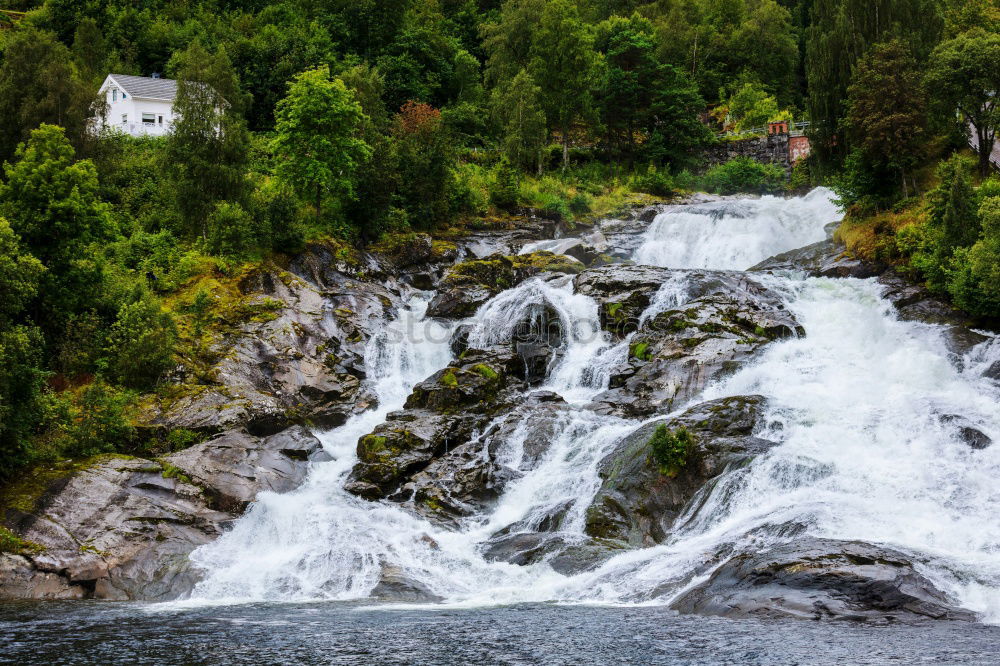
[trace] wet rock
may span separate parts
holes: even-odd
[[[401,501],[412,501],[415,510],[422,515],[441,524],[456,526],[460,519],[487,510],[494,505],[508,485],[536,466],[551,444],[553,438],[568,416],[569,406],[556,394],[541,391],[530,394],[521,404],[492,421],[471,441],[448,449],[433,460],[423,469],[413,474],[398,493],[389,498]],[[529,527],[538,530],[551,530],[553,525],[534,524]]]
[[[916,571],[911,560],[898,551],[861,542],[810,538],[806,537],[760,552],[737,555],[718,568],[708,580],[682,595],[670,605],[679,612],[740,618],[795,618],[819,620],[849,620],[880,624],[929,620],[975,620],[974,614],[959,607],[927,579]]]
[[[188,554],[197,547],[214,540],[260,491],[286,492],[296,487],[305,477],[310,462],[325,458],[320,442],[303,429],[298,427],[266,438],[257,438],[243,431],[231,431],[159,461],[105,455],[86,464],[73,465],[58,475],[40,468],[22,484],[32,492],[20,494],[18,483],[8,489],[5,525],[40,549],[7,558],[0,565],[0,598],[84,598],[150,600],[174,599],[189,592],[199,577],[190,569]]]
[[[230,431],[165,458],[166,462],[175,467],[205,491],[213,509],[240,514],[261,490],[283,493],[298,487],[305,479],[311,462],[322,462],[330,459],[317,438],[301,426],[295,426],[280,433],[264,438],[255,437],[244,431]]]
[[[991,438],[979,429],[968,419],[960,415],[952,414],[948,414],[941,417],[941,421],[951,425],[956,428],[959,439],[971,448],[975,450],[980,450],[990,447],[993,442]]]
[[[861,279],[875,277],[885,271],[885,265],[856,259],[848,255],[844,244],[828,239],[804,247],[776,255],[750,268],[749,271],[802,271],[813,277],[848,278],[857,278]]]
[[[983,372],[983,376],[987,378],[1000,381],[1000,361],[995,361]]]
[[[200,489],[179,475],[164,476],[168,469],[148,460],[104,457],[55,481],[30,504],[7,509],[6,524],[23,538],[40,546],[42,551],[8,557],[0,567],[0,598],[81,598],[162,600],[175,598],[189,591],[198,578],[189,569],[188,554],[198,546],[215,539],[221,532],[221,523],[234,515],[212,510]]]
[[[474,432],[484,427],[495,414],[508,408],[518,401],[520,392],[528,388],[519,375],[524,371],[521,359],[510,349],[468,350],[459,365],[442,369],[414,387],[402,410],[388,415],[387,421],[359,440],[358,449],[359,461],[352,473],[346,490],[370,499],[390,495],[398,491],[409,476],[421,470],[437,457],[470,441]]]
[[[617,337],[623,337],[637,328],[640,316],[650,304],[651,300],[663,283],[669,279],[672,274],[672,270],[641,265],[609,265],[584,271],[574,279],[574,291],[589,296],[598,302],[602,328]]]
[[[319,247],[294,259],[288,271],[263,267],[242,279],[239,311],[242,318],[214,343],[208,354],[217,359],[210,368],[180,368],[166,398],[151,407],[142,420],[151,427],[166,430],[182,428],[213,434],[234,428],[245,428],[254,435],[270,435],[304,419],[323,426],[341,425],[355,410],[357,401],[365,394],[361,387],[365,376],[363,356],[366,341],[379,329],[400,299],[383,285],[360,281],[334,269],[337,264],[326,248]]]
[[[442,601],[442,597],[435,594],[426,586],[417,580],[407,575],[400,567],[384,565],[379,583],[372,589],[369,596],[374,599],[387,602],[422,603],[432,603]]]
[[[639,324],[627,325],[624,318],[617,325],[627,330],[633,326],[639,327],[630,341],[627,359],[612,370],[608,391],[595,396],[595,408],[603,412],[630,417],[640,417],[668,411],[694,397],[710,382],[734,371],[758,354],[766,345],[778,339],[804,335],[803,329],[778,295],[749,279],[743,273],[720,271],[660,271],[660,276],[684,282],[683,304],[663,311]],[[634,312],[653,297],[645,285],[640,285],[636,292],[615,302],[626,304],[613,311],[605,306],[610,315],[617,316],[623,311]],[[639,321],[636,315],[626,314],[633,321]]]
[[[428,306],[427,316],[447,318],[461,318],[470,316],[485,302],[505,289],[511,288],[531,277],[547,272],[578,273],[583,267],[579,262],[548,252],[536,252],[523,255],[492,255],[485,258],[466,261],[456,265],[449,270],[441,282],[438,293]]]
[[[675,418],[650,422],[629,435],[600,463],[599,472],[603,483],[587,512],[585,533],[596,538],[623,542],[633,547],[643,547],[662,542],[670,532],[676,519],[697,495],[703,496],[709,491],[711,482],[726,470],[745,464],[755,456],[767,451],[775,443],[753,436],[766,404],[761,396],[738,396],[698,404]],[[686,464],[672,475],[664,474],[652,458],[651,437],[662,423],[672,432],[685,427],[693,438],[694,444]]]

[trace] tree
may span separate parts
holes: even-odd
[[[111,378],[131,388],[145,388],[153,384],[170,365],[177,336],[175,324],[169,313],[163,311],[158,301],[148,294],[141,294],[139,299],[122,305],[109,332],[106,350],[108,371]]]
[[[922,155],[926,121],[926,101],[917,64],[901,41],[894,41],[877,45],[860,61],[848,92],[847,128],[851,144],[864,152],[868,159],[885,165],[898,173],[904,196],[908,196],[907,174],[918,162]]]
[[[987,197],[982,202],[979,209],[982,230],[980,238],[968,251],[961,249],[955,252],[954,266],[948,288],[957,305],[975,315],[996,319],[1000,317],[1000,197]]]
[[[619,154],[626,153],[630,164],[634,161],[636,132],[644,125],[658,81],[659,63],[656,57],[652,23],[636,14],[628,19],[615,16],[598,25],[595,46],[605,56],[601,82],[596,95],[600,117],[606,133],[608,146]]]
[[[31,458],[30,438],[41,416],[40,400],[46,374],[41,367],[42,350],[44,343],[40,332],[37,328],[26,326],[15,326],[5,330],[0,330],[0,479],[8,478],[17,468],[29,462]]]
[[[550,126],[560,131],[563,148],[563,169],[569,165],[569,152],[570,130],[575,121],[588,115],[592,106],[591,90],[595,79],[597,55],[593,48],[593,35],[591,30],[581,19],[575,5],[569,0],[551,0],[544,8],[532,42],[530,72],[542,91],[542,105]]]
[[[22,250],[18,237],[5,219],[0,216],[0,329],[5,328],[14,323],[18,315],[23,312],[36,296],[40,278],[45,268],[36,258]]]
[[[957,108],[969,126],[977,143],[979,173],[985,177],[989,171],[989,159],[1000,125],[1000,107],[997,103],[997,93],[1000,89],[1000,34],[986,32],[979,27],[940,44],[934,51],[930,59],[926,80],[927,88],[935,92],[935,97],[944,113],[950,113]]]
[[[0,210],[31,254],[38,258],[47,269],[42,276],[40,293],[46,325],[60,331],[64,317],[87,307],[97,297],[103,274],[102,262],[92,248],[95,244],[111,240],[116,234],[107,206],[99,200],[96,168],[90,160],[75,161],[75,152],[60,127],[45,124],[32,132],[30,140],[17,149],[15,163],[5,165],[6,183],[0,185]]]
[[[811,121],[810,133],[813,151],[823,163],[838,162],[849,150],[847,142],[835,139],[846,114],[847,90],[857,62],[876,43],[898,38],[906,45],[918,63],[922,63],[938,41],[941,33],[943,22],[937,0],[814,0],[811,16],[811,24],[807,32],[806,69],[809,95],[807,107]]]
[[[656,162],[669,163],[674,170],[697,159],[700,150],[714,140],[710,130],[699,118],[699,114],[704,108],[704,102],[699,93],[697,87],[688,77],[671,65],[660,65],[654,95],[651,102],[646,130],[648,138],[644,150],[647,158]]]
[[[929,192],[930,223],[943,232],[942,249],[947,257],[955,247],[967,247],[975,241],[979,233],[979,223],[976,207],[976,197],[969,174],[970,165],[966,159],[955,153],[951,158],[941,163],[937,171],[939,185]]]
[[[28,139],[29,133],[41,123],[55,124],[64,128],[73,145],[79,148],[83,145],[88,121],[92,115],[96,92],[79,76],[70,51],[49,33],[29,28],[12,31],[3,48],[3,58],[0,67],[0,141],[0,164],[12,157],[19,143]]]
[[[248,137],[243,120],[238,111],[245,103],[233,70],[224,49],[212,56],[196,41],[173,61],[171,68],[176,70],[179,81],[173,111],[178,115],[169,137],[166,154],[175,185],[178,207],[185,219],[189,233],[207,234],[206,219],[217,202],[242,199],[245,191]]]
[[[411,224],[419,228],[431,228],[449,218],[449,196],[454,185],[454,177],[451,165],[454,158],[453,144],[448,129],[442,121],[440,111],[424,103],[410,102],[403,106],[396,118],[393,134],[398,172],[398,194],[400,202],[408,214]]]
[[[744,82],[729,98],[727,102],[716,110],[717,114],[724,111],[725,115],[723,123],[727,125],[731,124],[736,131],[741,132],[763,127],[770,121],[785,115],[784,120],[791,120],[791,114],[780,110],[776,98],[768,93],[761,85],[755,82]]]
[[[287,95],[276,107],[276,135],[271,146],[275,153],[277,173],[304,197],[311,196],[315,203],[317,221],[321,218],[323,199],[333,195],[350,197],[353,190],[353,175],[358,166],[368,159],[372,150],[358,135],[365,117],[353,94],[340,79],[332,80],[327,69],[323,67],[300,73],[289,86]]]
[[[509,0],[501,5],[498,21],[486,23],[480,27],[483,48],[487,55],[485,71],[486,82],[495,88],[515,77],[521,69],[527,67],[531,59],[531,52],[535,39],[535,34],[548,0]]]
[[[526,70],[522,69],[508,85],[493,90],[493,115],[500,130],[503,150],[510,162],[527,170],[536,166],[540,174],[542,167],[542,155],[546,140],[546,119],[541,107],[541,91]]]

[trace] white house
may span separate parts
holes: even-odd
[[[104,120],[98,119],[96,124],[98,128],[116,128],[128,134],[135,136],[151,135],[158,136],[168,133],[174,120],[173,105],[177,92],[177,81],[156,77],[145,77],[116,74],[109,74],[103,83],[98,94],[103,95],[107,104],[107,113]]]

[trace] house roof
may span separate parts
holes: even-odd
[[[136,98],[157,99],[171,101],[177,96],[177,80],[116,74],[111,74],[110,77],[128,94]]]

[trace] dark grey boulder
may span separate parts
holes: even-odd
[[[748,269],[750,271],[802,271],[814,277],[849,278],[869,278],[878,276],[886,270],[884,265],[865,261],[848,256],[845,245],[832,239],[828,239],[813,244],[776,255]]]
[[[639,324],[631,340],[626,360],[611,370],[609,389],[594,398],[595,408],[604,412],[629,417],[641,417],[669,411],[697,396],[707,384],[737,370],[775,340],[804,335],[804,330],[777,294],[736,271],[664,271],[660,277],[685,280],[687,292],[682,304],[665,310]],[[607,311],[616,316],[625,309],[625,305]],[[638,301],[642,286],[630,298]],[[652,296],[648,294],[641,298],[647,302]],[[626,330],[632,326],[617,322]]]
[[[908,557],[893,549],[855,541],[842,541],[804,537],[760,552],[736,555],[718,568],[707,581],[686,592],[670,606],[680,612],[736,618],[794,618],[818,620],[849,620],[878,624],[932,620],[976,620],[975,614],[959,607],[925,577],[917,572]]]
[[[713,480],[726,470],[746,464],[755,456],[767,451],[775,443],[753,436],[764,414],[765,402],[761,396],[738,396],[698,404],[675,418],[650,422],[629,435],[600,463],[599,472],[603,482],[587,512],[586,533],[596,538],[621,542],[632,547],[647,547],[664,541],[671,531],[676,520],[695,497],[708,491]],[[664,474],[652,458],[651,438],[661,423],[672,431],[685,427],[695,440],[687,464],[672,476]]]

